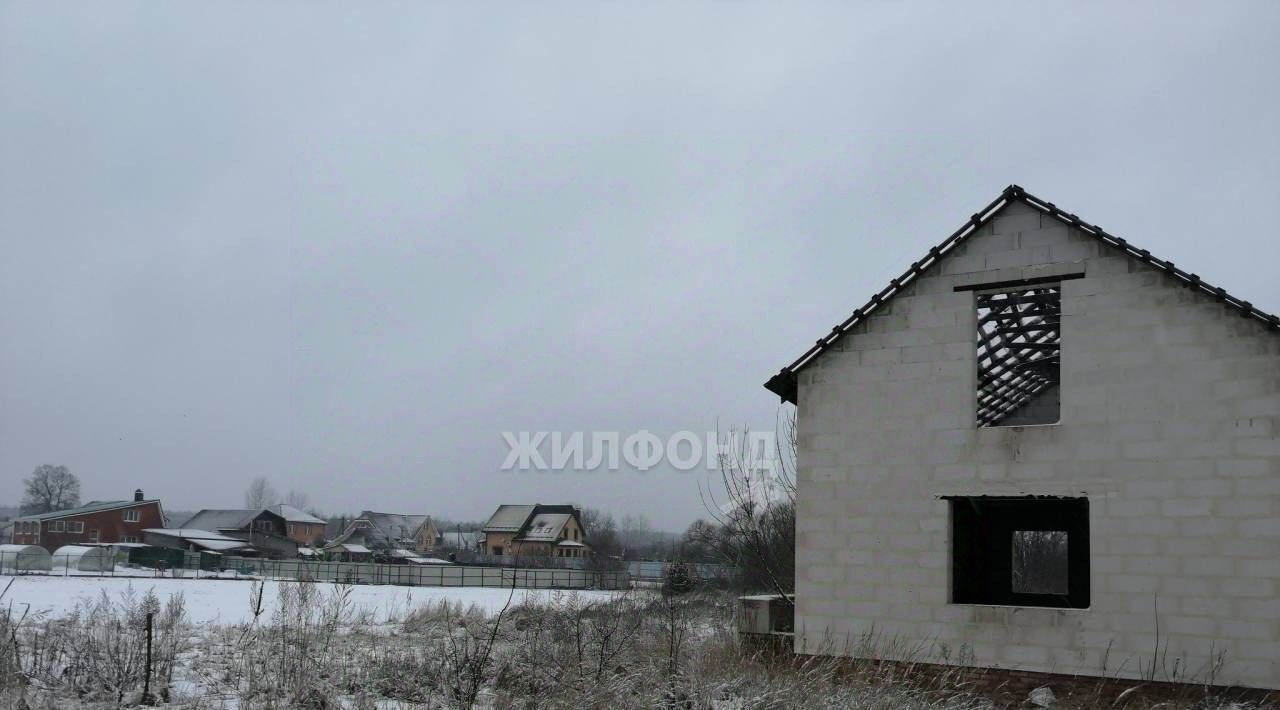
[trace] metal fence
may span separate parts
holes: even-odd
[[[0,553],[0,572],[7,574],[35,574],[59,576],[139,576],[148,572],[158,575],[195,578],[235,576],[306,581],[411,586],[467,587],[507,587],[549,589],[625,589],[631,585],[626,571],[591,571],[574,569],[505,567],[445,564],[413,565],[248,558],[138,547],[128,553],[108,554],[87,559],[80,555],[41,556],[22,553]]]
[[[224,568],[251,575],[278,578],[364,584],[386,584],[408,586],[453,586],[582,589],[623,589],[630,585],[626,572],[596,572],[584,570],[552,568],[528,568],[440,564],[418,565],[414,564],[396,565],[369,563],[287,560],[269,560],[228,557],[224,559]]]
[[[659,581],[665,579],[668,572],[674,563],[659,561],[633,561],[626,563],[628,575],[632,578],[639,581]],[[686,563],[693,567],[697,578],[705,581],[730,579],[734,574],[735,570],[728,565],[712,563]]]
[[[460,553],[455,553],[459,562],[499,566],[574,569],[587,569],[589,558],[566,558],[547,555],[495,555],[474,552]]]
[[[468,553],[464,555],[458,555],[459,562],[489,565],[529,567],[548,567],[572,569],[588,569],[593,561],[586,558],[564,558],[549,556],[530,556],[492,555],[480,553]],[[673,563],[668,561],[644,561],[616,562],[619,567],[625,566],[625,570],[632,579],[647,581],[663,580]],[[734,568],[728,565],[716,563],[688,563],[694,568],[696,576],[702,580],[723,580],[732,578],[735,573]]]

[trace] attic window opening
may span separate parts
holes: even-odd
[[[977,321],[976,344],[976,422],[979,427],[1019,426],[1057,423],[1060,419],[1061,283],[1049,283],[976,294]]]

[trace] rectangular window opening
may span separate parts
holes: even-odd
[[[1090,601],[1088,498],[984,497],[951,497],[951,535],[952,603],[1071,608],[1088,608]]]
[[[1058,423],[1060,416],[1060,408],[1061,288],[1058,282],[976,294],[977,320],[976,345],[976,419],[978,427],[1021,426]]]

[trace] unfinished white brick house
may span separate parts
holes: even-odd
[[[798,461],[795,647],[799,653],[863,654],[1032,671],[1200,682],[1267,688],[1280,688],[1280,319],[1013,186],[765,385],[798,408]]]

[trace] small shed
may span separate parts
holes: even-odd
[[[52,567],[51,557],[48,551],[38,545],[0,544],[0,571],[8,573],[38,571],[49,571]]]
[[[353,562],[366,562],[372,559],[372,550],[362,544],[352,543],[339,543],[325,548],[324,551],[329,558],[336,561]]]
[[[114,571],[114,553],[110,547],[103,547],[72,545],[67,545],[57,549],[52,556],[52,563],[59,568],[64,568],[76,571],[91,572]]]

